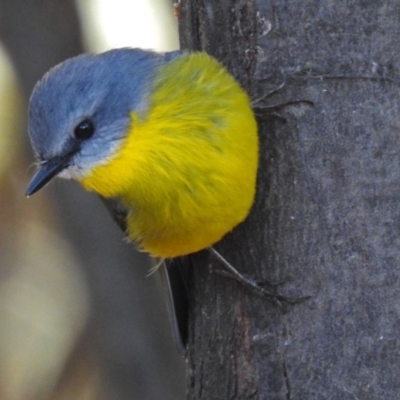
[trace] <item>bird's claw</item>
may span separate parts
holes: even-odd
[[[264,286],[270,286],[274,288],[286,282],[287,279],[282,280],[274,284],[266,281],[255,281],[240,274],[240,275],[231,272],[226,270],[218,269],[214,270],[216,274],[235,280],[240,283],[251,291],[256,295],[263,298],[267,298],[273,302],[277,305],[282,309],[284,308],[283,303],[292,304],[297,304],[309,299],[312,296],[306,296],[298,298],[293,298],[284,296],[265,289]]]

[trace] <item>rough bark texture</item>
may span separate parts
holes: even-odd
[[[399,104],[400,4],[396,2],[374,1],[283,1],[187,0],[181,2],[180,17],[182,48],[206,50],[226,65],[255,99],[285,80],[286,86],[269,100],[272,105],[294,100],[311,100],[314,108],[300,104],[281,108],[280,113],[287,121],[273,117],[260,121],[261,159],[256,203],[248,220],[220,243],[216,248],[240,270],[256,279],[277,282],[286,279],[278,288],[279,292],[288,296],[312,295],[310,300],[287,308],[285,313],[270,302],[256,297],[229,279],[213,274],[210,267],[218,268],[218,263],[205,252],[189,258],[194,267],[192,291],[188,385],[189,399],[398,399],[400,388],[400,272],[398,264],[400,259],[400,163]]]

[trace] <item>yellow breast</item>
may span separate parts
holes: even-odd
[[[117,152],[108,162],[93,169],[81,182],[86,189],[93,190],[106,197],[118,197],[129,210],[128,223],[128,235],[144,250],[158,257],[173,257],[198,251],[212,245],[246,217],[253,202],[258,161],[258,148],[257,127],[248,96],[220,64],[203,52],[183,56],[160,68],[154,83],[153,94],[149,100],[149,110],[144,119],[132,111],[130,128],[125,140]]]

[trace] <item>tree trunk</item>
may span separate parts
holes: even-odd
[[[285,86],[269,99],[270,105],[299,100],[313,101],[314,107],[301,103],[280,107],[279,114],[258,120],[261,143],[257,198],[250,217],[219,244],[216,248],[242,272],[260,281],[283,282],[277,289],[282,294],[292,297],[311,295],[311,300],[281,308],[265,299],[258,298],[233,281],[215,274],[210,267],[219,268],[218,262],[205,252],[189,257],[194,273],[191,293],[188,389],[190,399],[398,399],[400,388],[400,291],[399,287],[400,233],[400,149],[398,110],[400,35],[400,11],[398,2],[369,1],[339,2],[260,0],[247,1],[236,0],[183,0],[179,11],[182,48],[205,51],[222,61],[255,100],[285,82]]]

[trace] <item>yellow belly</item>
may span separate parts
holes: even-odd
[[[173,257],[195,252],[210,246],[246,218],[254,199],[258,158],[258,146],[257,127],[248,96],[220,64],[203,52],[183,56],[161,68],[154,83],[153,94],[149,100],[149,109],[144,118],[133,111],[131,115],[132,122],[125,141],[114,155],[106,164],[95,167],[81,182],[86,189],[95,191],[104,196],[119,198],[129,210],[128,223],[128,236],[144,250],[158,257]]]

